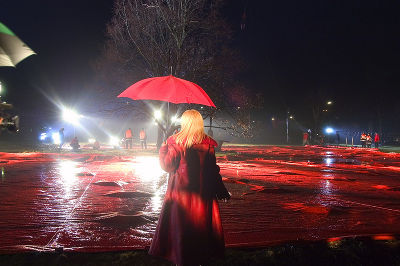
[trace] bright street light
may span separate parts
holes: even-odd
[[[156,120],[157,120],[161,119],[162,115],[162,112],[160,110],[156,110],[155,112],[154,110],[154,116]]]
[[[325,130],[326,133],[329,134],[333,133],[334,132],[333,128],[329,127],[328,126]]]
[[[111,143],[109,144],[115,147],[118,147],[119,146],[119,142],[118,138],[114,137],[110,137],[109,143]]]
[[[270,119],[273,121],[276,119],[273,117]]]
[[[79,122],[79,118],[81,117],[76,111],[69,109],[64,109],[63,112],[63,118],[65,121],[74,125],[77,125]]]
[[[175,116],[171,117],[171,122],[173,123],[177,122],[178,118],[176,114]]]
[[[294,116],[290,115],[292,116],[289,116],[290,119],[294,119]]]
[[[328,100],[327,105],[330,105],[334,102],[330,101],[329,101]]]

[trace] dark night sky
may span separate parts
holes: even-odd
[[[308,96],[316,95],[317,90],[325,91],[335,103],[334,110],[341,121],[367,123],[374,118],[376,102],[382,97],[384,111],[388,114],[399,112],[396,95],[400,84],[400,23],[399,19],[400,5],[398,1],[299,1],[293,0],[273,1],[240,0],[234,1],[226,8],[225,13],[235,31],[233,46],[239,50],[248,67],[242,78],[254,92],[263,92],[265,99],[265,112],[269,115],[282,115],[287,107],[305,122],[310,115]],[[105,25],[111,16],[113,0],[47,1],[14,0],[0,2],[0,20],[13,31],[38,54],[23,61],[15,69],[0,67],[0,77],[7,86],[6,100],[13,103],[17,111],[25,114],[26,119],[35,120],[44,112],[52,112],[54,108],[40,91],[44,91],[52,96],[56,95],[71,104],[90,99],[83,90],[90,82],[93,76],[90,64],[98,55],[104,39]],[[240,20],[246,10],[246,28],[240,31]],[[392,117],[388,121],[399,121]]]

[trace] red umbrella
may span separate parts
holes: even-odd
[[[148,78],[135,83],[122,92],[118,97],[127,97],[136,100],[156,100],[169,102],[177,104],[180,103],[192,103],[215,107],[214,103],[202,88],[195,83],[169,75],[171,76]]]

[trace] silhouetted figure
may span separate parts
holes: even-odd
[[[367,136],[363,131],[360,137],[361,147],[364,148],[366,147],[366,144]]]
[[[341,144],[340,143],[340,135],[338,131],[336,131],[336,133],[337,145]]]
[[[147,136],[146,132],[144,128],[142,128],[139,133],[139,137],[142,151],[143,149],[147,149]]]
[[[372,142],[372,138],[370,134],[368,133],[366,137],[366,146],[367,148],[371,148]]]
[[[100,148],[100,144],[98,140],[95,140],[94,144],[93,142],[93,149],[95,150],[99,150]]]
[[[80,145],[77,137],[74,137],[71,142],[70,145],[72,147],[73,151],[78,151],[80,147]]]
[[[379,148],[380,140],[380,136],[376,131],[374,138],[374,142],[375,148]]]
[[[65,141],[64,134],[64,128],[61,128],[59,131],[59,141],[60,139],[59,149],[61,149]]]
[[[125,132],[125,147],[127,150],[129,145],[129,149],[132,149],[133,136],[131,128],[128,128]]]
[[[310,144],[309,141],[309,134],[306,132],[304,132],[303,135],[303,147],[305,145],[309,145]]]

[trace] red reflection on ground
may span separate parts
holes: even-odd
[[[400,233],[400,154],[380,152],[374,149],[359,149],[327,147],[226,146],[224,150],[230,152],[218,159],[225,184],[233,195],[229,203],[219,203],[227,246],[254,246],[294,240],[338,239],[342,236],[355,235],[375,235],[374,239],[384,239]],[[157,155],[147,156],[121,156],[86,154],[0,153],[0,252],[31,249],[50,250],[60,246],[71,250],[100,251],[144,248],[150,244],[160,210],[168,178],[159,167]]]
[[[374,238],[372,239],[377,240],[387,241],[390,240],[395,240],[395,237],[392,235],[376,235],[372,237]]]

